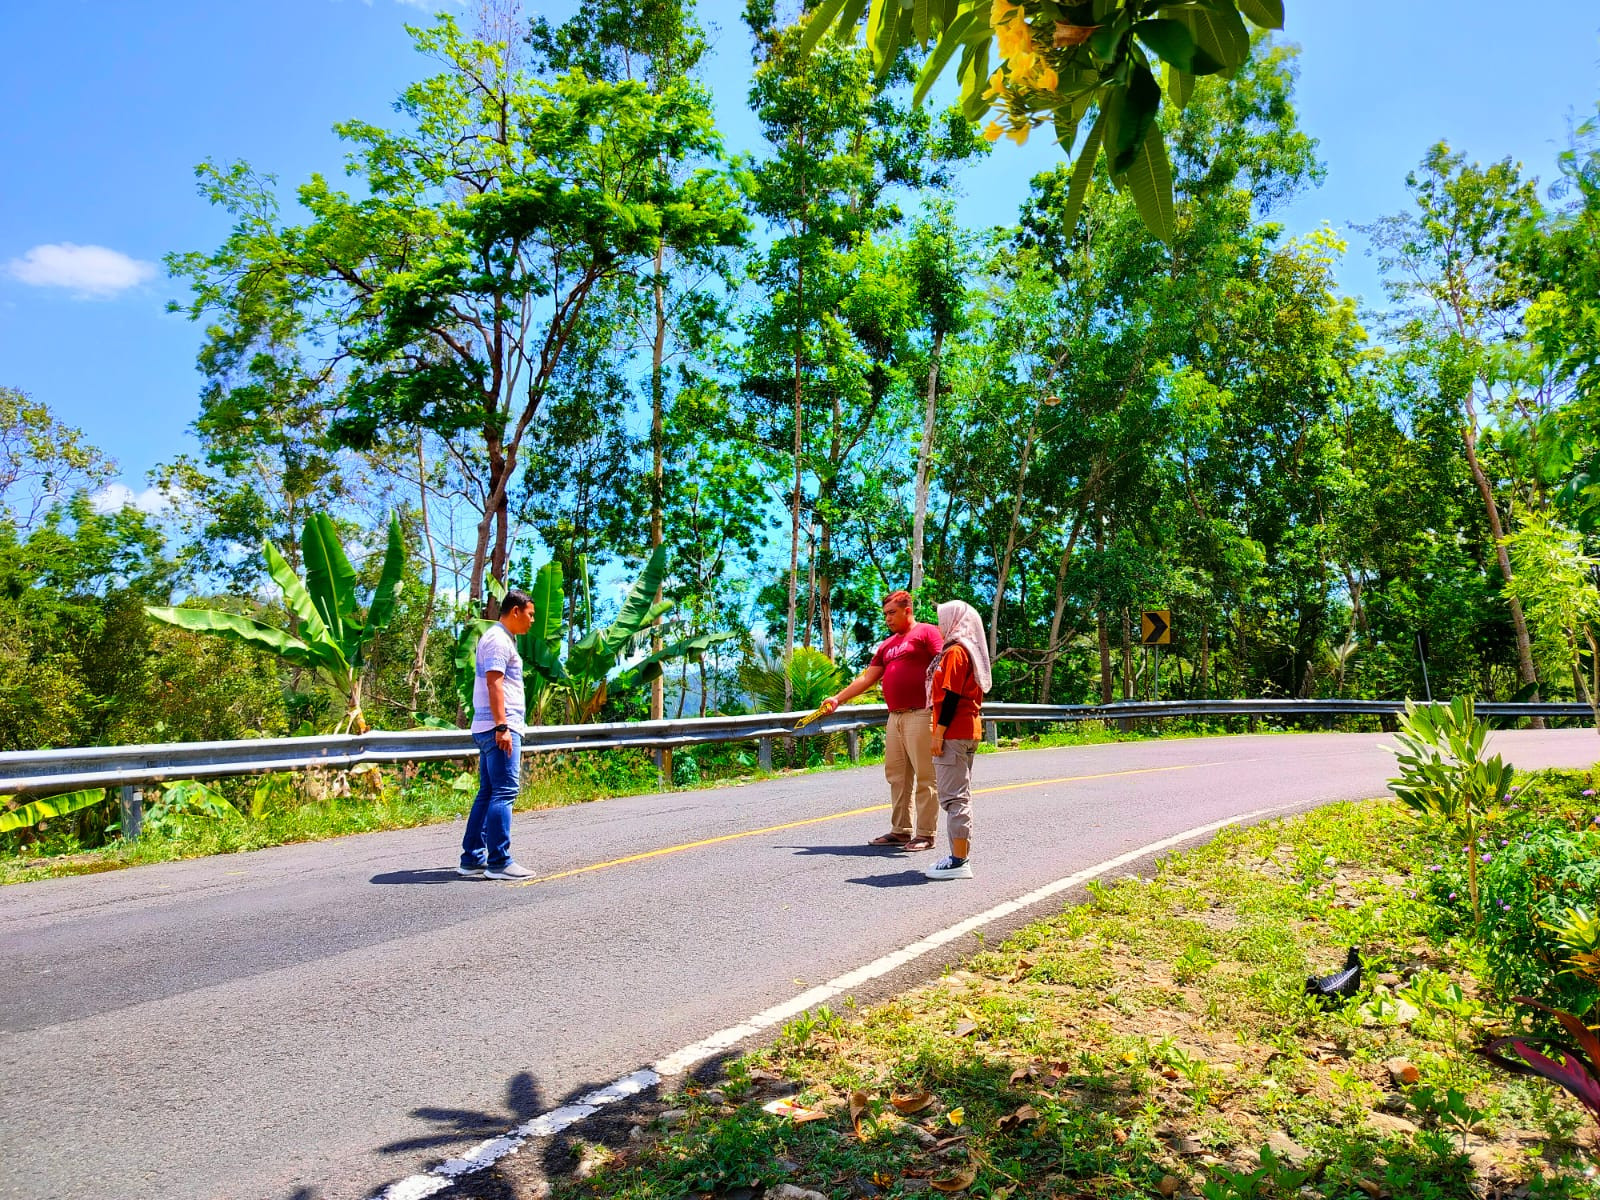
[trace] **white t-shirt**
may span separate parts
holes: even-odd
[[[519,733],[525,732],[525,699],[522,662],[513,637],[497,620],[481,637],[476,648],[476,669],[474,685],[474,717],[471,728],[474,733],[491,731],[497,723],[489,702],[487,674],[490,670],[503,672],[502,683],[506,722],[510,729]]]

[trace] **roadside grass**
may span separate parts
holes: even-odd
[[[426,764],[408,778],[404,771],[384,769],[379,787],[351,785],[336,775],[313,776],[291,801],[276,803],[260,816],[236,820],[186,819],[163,831],[149,831],[132,843],[113,836],[104,846],[84,846],[82,817],[75,813],[23,834],[0,834],[0,885],[102,872],[131,866],[232,853],[370,832],[463,820],[476,789],[475,759],[452,765]],[[526,758],[517,811],[530,811],[666,790],[651,756],[640,751],[607,751],[595,753]],[[833,760],[761,772],[753,745],[735,743],[678,752],[674,757],[674,790],[738,786],[786,775],[839,770],[882,762],[882,732],[870,729],[862,735],[860,764],[848,762],[842,737],[834,741]],[[1164,731],[1121,732],[1092,720],[1047,734],[1002,740],[1001,749],[1053,747],[1148,739]],[[248,812],[251,779],[221,781],[216,788],[240,809]],[[1170,733],[1193,737],[1192,729]]]
[[[664,1116],[643,1116],[628,1140],[579,1147],[579,1171],[556,1182],[555,1200],[653,1200],[692,1195],[741,1199],[785,1185],[835,1198],[949,1192],[1000,1200],[1010,1197],[1398,1198],[1597,1197],[1594,1130],[1576,1103],[1543,1082],[1500,1075],[1469,1052],[1510,1014],[1478,985],[1464,944],[1440,935],[1420,880],[1441,851],[1388,799],[1326,807],[1306,815],[1223,832],[1206,845],[1165,858],[1152,880],[1129,878],[1091,886],[1089,900],[1029,925],[932,983],[864,1011],[818,1009],[789,1023],[771,1045],[727,1063],[722,1080],[661,1098]],[[1350,945],[1360,946],[1368,968],[1358,996],[1328,1012],[1305,997],[1306,975],[1336,970]],[[1593,776],[1542,771],[1523,795],[1531,806],[1542,788],[1569,811]],[[776,1097],[823,1116],[804,1122],[762,1109]]]

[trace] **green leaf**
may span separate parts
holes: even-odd
[[[659,608],[654,597],[666,575],[665,548],[656,546],[624,601],[618,616],[605,631],[600,643],[602,648],[613,653],[620,651],[627,642],[649,624],[658,615],[671,608],[670,602],[663,601],[667,608]]]
[[[902,8],[898,0],[875,0],[868,24],[868,40],[875,66],[875,80],[880,84],[885,80],[910,30],[912,12],[907,8]]]
[[[1108,109],[1101,108],[1075,164],[1062,216],[1063,227],[1070,232],[1075,229],[1079,215],[1093,177],[1095,165],[1104,135]]]
[[[1114,116],[1113,135],[1108,142],[1111,175],[1119,182],[1144,144],[1148,131],[1154,125],[1161,98],[1160,88],[1149,68],[1141,61],[1135,65],[1128,86],[1118,90],[1112,102]]]
[[[913,33],[921,47],[926,48],[930,35],[931,16],[930,9],[930,0],[913,0]]]
[[[662,674],[663,664],[681,659],[698,662],[703,653],[712,646],[729,640],[737,636],[731,632],[714,634],[704,634],[684,639],[663,647],[632,666],[615,681],[612,691],[619,690],[647,683]]]
[[[355,572],[344,553],[332,521],[326,514],[318,513],[308,518],[302,538],[302,558],[305,565],[306,587],[333,640],[343,649],[352,641],[348,627],[355,624]]]
[[[35,825],[42,821],[92,806],[105,798],[106,792],[105,788],[91,788],[33,801],[15,808],[7,808],[0,812],[0,832],[6,832]],[[3,795],[0,799],[0,805],[8,805],[15,797]]]
[[[315,669],[330,664],[332,655],[342,656],[337,647],[327,642],[325,654],[286,632],[239,615],[210,609],[147,607],[144,612],[151,618],[193,632],[217,635],[273,653],[293,664]]]
[[[961,110],[968,121],[977,122],[990,107],[990,101],[985,98],[990,74],[989,66],[992,40],[984,39],[964,50],[959,73],[959,80],[961,87]]]
[[[1182,70],[1169,66],[1167,72],[1167,80],[1166,97],[1180,110],[1186,107],[1193,92],[1196,77],[1190,70]]]
[[[402,584],[405,561],[405,544],[398,516],[392,515],[388,533],[388,540],[380,577],[370,605],[363,635],[367,641],[387,627],[392,619]]]
[[[813,11],[806,23],[802,33],[798,49],[800,54],[809,54],[833,25],[847,0],[824,0]]]
[[[1215,7],[1168,9],[1163,12],[1182,22],[1189,28],[1197,47],[1190,69],[1196,74],[1230,73],[1245,61],[1249,53],[1249,36],[1242,19],[1230,3]]]
[[[562,640],[562,620],[564,608],[563,575],[560,563],[553,560],[541,567],[536,575],[532,593],[535,611],[533,623],[527,636],[531,651],[532,665],[537,672],[553,682],[562,680],[567,676],[560,660]]]
[[[835,27],[834,35],[837,40],[848,43],[853,41],[856,33],[856,28],[867,8],[868,0],[846,0]]]
[[[274,545],[268,541],[263,543],[263,552],[269,575],[278,586],[283,596],[285,607],[300,620],[304,640],[308,643],[330,640],[330,634],[304,584]]]
[[[918,77],[913,96],[913,105],[921,104],[957,49],[967,45],[980,38],[985,39],[990,37],[987,14],[980,9],[971,9],[959,15],[944,32]],[[987,77],[983,81],[983,88],[987,89]]]
[[[1164,61],[1183,71],[1190,70],[1196,46],[1193,36],[1188,26],[1181,21],[1168,18],[1157,18],[1138,22],[1133,27],[1133,31],[1138,38]]]
[[[1137,151],[1124,176],[1124,181],[1147,228],[1165,242],[1170,243],[1174,235],[1174,211],[1170,165],[1165,151],[1163,135],[1159,125],[1152,123],[1148,126],[1144,143]]]
[[[1285,13],[1283,0],[1239,0],[1239,10],[1254,24],[1264,29],[1283,30],[1285,22]]]
[[[485,579],[485,587],[497,603],[503,601],[509,589],[506,584],[492,575],[488,575]]]

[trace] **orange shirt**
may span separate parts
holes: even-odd
[[[973,676],[970,657],[965,649],[956,643],[947,647],[933,675],[931,693],[933,725],[945,725],[944,737],[951,739],[978,740],[982,694]],[[955,697],[952,714],[946,701],[947,694]]]

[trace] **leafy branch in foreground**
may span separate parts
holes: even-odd
[[[355,588],[356,574],[341,545],[330,517],[317,513],[307,521],[300,545],[306,573],[303,582],[272,542],[263,544],[268,573],[281,590],[285,606],[299,625],[293,633],[246,616],[210,609],[145,606],[148,617],[194,632],[211,634],[272,652],[289,664],[311,670],[343,698],[347,709],[336,731],[364,732],[367,728],[362,712],[362,679],[368,647],[394,616],[404,566],[405,548],[398,517],[392,517],[380,577],[363,619],[359,614]]]
[[[1475,1050],[1481,1057],[1513,1074],[1543,1078],[1560,1086],[1579,1100],[1600,1124],[1600,1038],[1576,1015],[1556,1009],[1527,997],[1516,997],[1514,1001],[1555,1017],[1577,1045],[1539,1036],[1512,1035],[1496,1038]]]
[[[1064,152],[1072,158],[1081,123],[1096,114],[1077,153],[1065,224],[1074,226],[1102,148],[1114,186],[1130,192],[1147,227],[1167,242],[1173,237],[1172,177],[1164,139],[1156,118],[1164,97],[1181,109],[1187,102],[1198,75],[1231,74],[1249,58],[1251,37],[1245,21],[1265,30],[1284,28],[1283,0],[1089,0],[1080,4],[1048,0],[869,0],[822,0],[801,29],[802,50],[812,49],[830,30],[839,40],[852,40],[865,14],[866,40],[881,85],[895,61],[913,41],[928,53],[915,84],[918,104],[955,61],[962,111],[970,122],[992,113],[985,135],[992,141],[1007,135],[1021,145],[1033,128],[1050,121]]]
[[[9,806],[15,797],[0,795],[0,834],[30,827],[51,818],[68,814],[101,802],[105,796],[105,788],[92,788],[35,800],[13,808]]]

